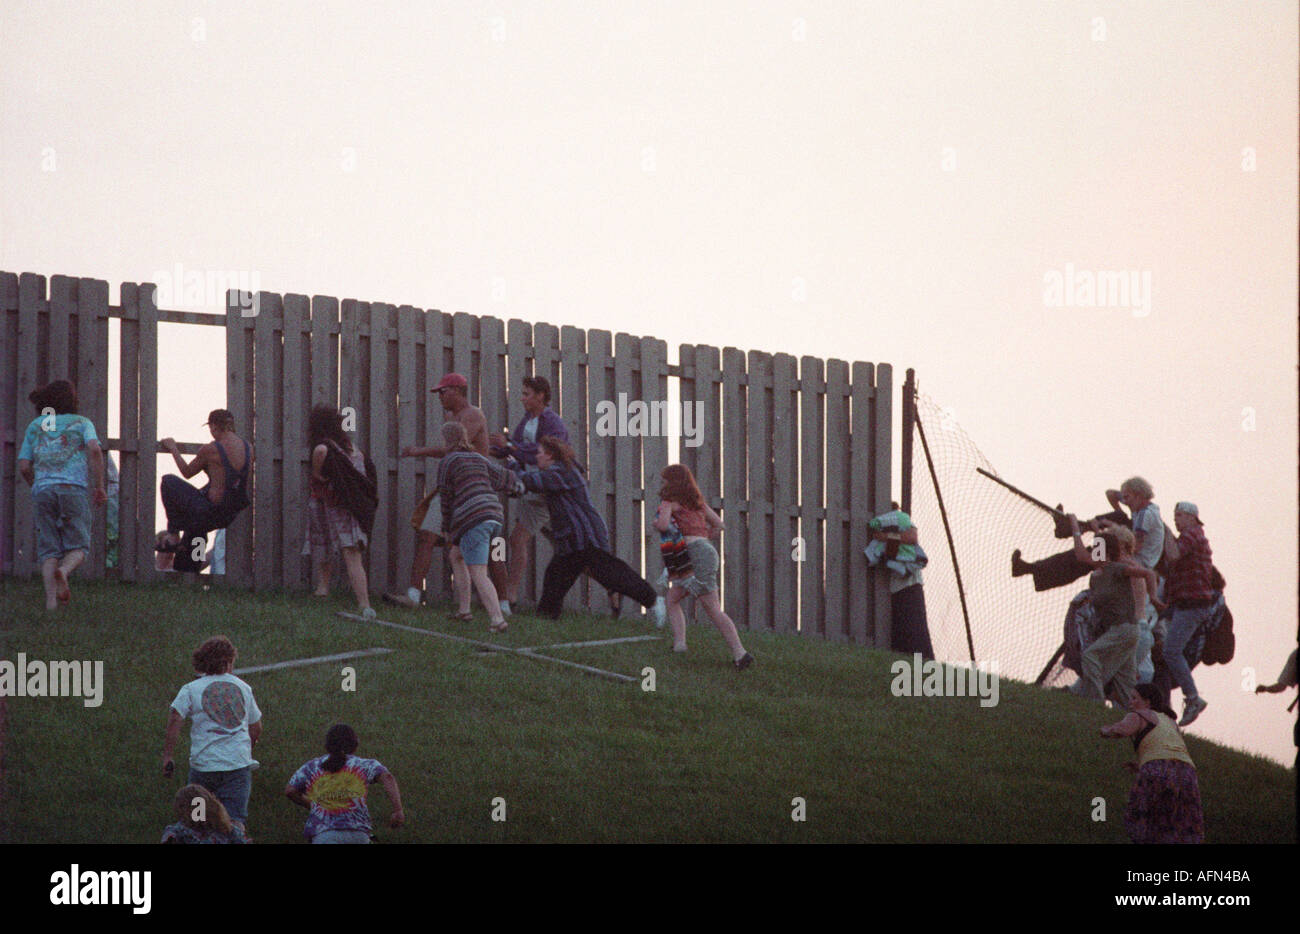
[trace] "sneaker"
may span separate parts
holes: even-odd
[[[1071,539],[1073,536],[1073,531],[1066,514],[1064,513],[1062,504],[1058,504],[1053,514],[1054,524],[1054,536],[1058,539]]]
[[[741,658],[734,661],[734,665],[738,671],[742,671],[751,666],[752,666],[755,660],[753,654],[746,652]]]
[[[1012,570],[1011,573],[1012,577],[1016,577],[1023,576],[1032,572],[1030,565],[1022,559],[1021,550],[1017,549],[1011,555]]]
[[[406,594],[384,593],[381,599],[386,603],[408,608],[415,608],[419,605],[414,602]]]
[[[503,618],[512,616],[511,605],[509,601],[503,600],[498,602]]]
[[[376,611],[371,607],[367,607],[362,610],[361,616],[366,620],[374,620],[377,616]]]
[[[1186,700],[1184,707],[1184,712],[1182,717],[1178,723],[1179,728],[1189,725],[1196,720],[1199,715],[1208,706],[1208,702],[1199,696]]]
[[[656,628],[664,628],[666,621],[666,602],[664,597],[661,596],[657,598],[653,608],[653,615]]]

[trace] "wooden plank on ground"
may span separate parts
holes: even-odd
[[[799,565],[800,583],[800,633],[806,636],[825,637],[824,516],[824,460],[827,441],[824,426],[825,398],[825,382],[821,358],[802,356],[800,363],[800,464],[801,500],[800,535],[804,545],[804,561]]]

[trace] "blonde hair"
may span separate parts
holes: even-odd
[[[225,834],[230,833],[232,828],[231,818],[221,801],[210,791],[201,785],[191,784],[183,787],[177,792],[174,801],[174,812],[179,821],[192,829],[209,832],[215,831]],[[195,799],[203,799],[205,820],[201,821],[195,820],[192,816]]]
[[[1130,529],[1122,526],[1117,526],[1111,530],[1121,556],[1134,554],[1136,546],[1136,540],[1134,534]]]
[[[1140,476],[1134,476],[1124,481],[1120,488],[1122,492],[1131,492],[1145,499],[1154,499],[1154,492],[1150,483]]]
[[[465,450],[474,450],[469,443],[466,431],[463,425],[457,421],[448,421],[443,424],[442,431],[444,442],[448,451]]]

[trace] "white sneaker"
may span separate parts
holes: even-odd
[[[371,620],[375,619],[377,615],[375,610],[371,607],[367,607],[362,610],[361,616],[366,620]]]
[[[509,617],[513,615],[509,601],[501,600],[499,604],[503,617]]]
[[[1196,696],[1186,701],[1184,707],[1184,712],[1182,717],[1178,723],[1179,728],[1189,725],[1196,720],[1199,715],[1208,706],[1208,702],[1199,696]]]
[[[421,602],[422,594],[420,590],[414,587],[409,587],[406,594],[412,605],[418,607]]]
[[[661,596],[657,598],[653,608],[653,612],[656,628],[664,628],[666,620],[666,602],[664,597]]]

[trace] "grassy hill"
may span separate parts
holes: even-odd
[[[1132,756],[1128,741],[1101,740],[1096,729],[1116,714],[1069,696],[1003,680],[997,706],[984,708],[976,697],[894,697],[889,653],[772,634],[744,633],[758,664],[737,674],[713,628],[691,628],[689,655],[674,656],[664,639],[549,653],[635,676],[653,666],[657,690],[586,676],[571,669],[339,617],[351,604],[342,595],[318,601],[301,594],[253,594],[166,585],[79,584],[74,604],[58,616],[45,616],[38,581],[0,582],[0,659],[103,659],[105,682],[103,706],[87,709],[80,699],[9,697],[0,800],[0,842],[156,842],[188,762],[188,726],[182,733],[176,779],[161,777],[161,751],[168,704],[191,673],[190,653],[206,636],[226,633],[240,650],[239,667],[382,646],[396,650],[389,655],[246,675],[264,715],[248,828],[259,843],[300,843],[304,813],[281,796],[286,779],[304,761],[323,752],[324,731],[335,721],[349,722],[361,736],[360,754],[384,761],[400,782],[409,823],[400,831],[387,830],[388,803],[377,787],[369,799],[384,842],[737,841],[772,842],[1126,842],[1122,819],[1131,779],[1120,765]],[[1208,842],[1295,843],[1295,773],[1269,760],[1190,737],[1203,797]],[[516,614],[505,637],[487,637],[485,616],[472,625],[447,620],[444,608],[414,611],[380,607],[382,619],[517,646],[656,633],[646,622],[574,615],[554,623]],[[356,668],[356,691],[341,691],[343,665]],[[491,821],[492,800],[506,799],[506,821]],[[805,801],[806,821],[791,820],[795,797]],[[1105,822],[1091,819],[1097,797],[1105,798]]]

